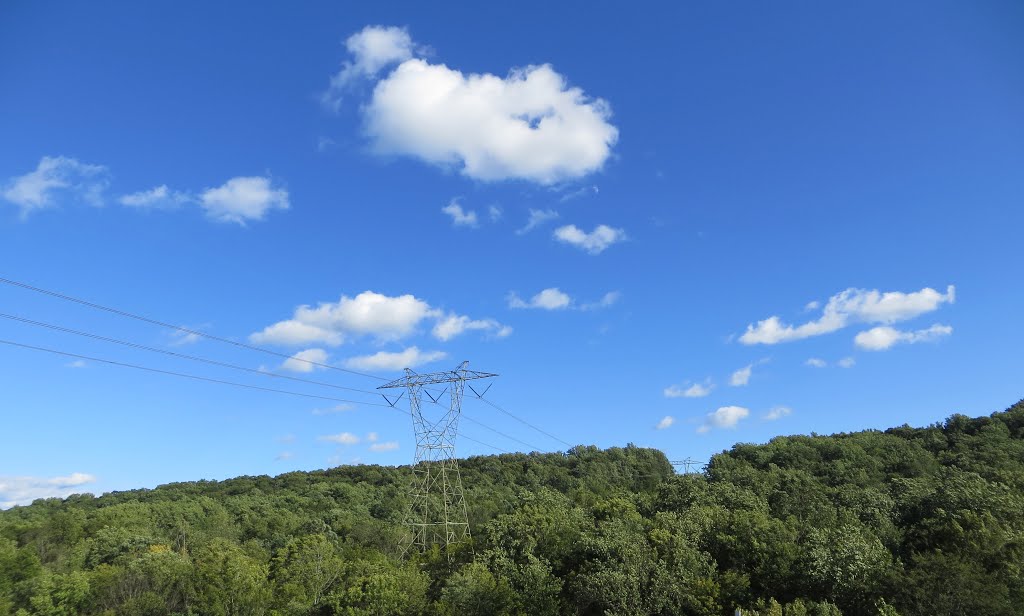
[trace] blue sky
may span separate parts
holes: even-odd
[[[487,398],[569,443],[658,446],[673,459],[705,459],[736,442],[763,442],[777,435],[929,424],[955,412],[987,414],[1021,399],[1024,293],[1019,231],[1024,225],[1024,8],[1017,2],[809,3],[576,5],[386,4],[116,3],[6,4],[0,20],[0,276],[281,353],[394,379],[408,363],[420,371],[448,369],[467,359],[473,368],[500,373]],[[414,456],[409,418],[386,408],[338,403],[206,383],[2,345],[4,436],[0,456],[0,505],[76,490],[107,491],[184,480],[311,469],[352,462],[403,464]],[[0,312],[176,352],[363,390],[380,381],[193,337],[2,284]],[[0,339],[206,377],[361,401],[371,396],[229,370],[0,319]],[[502,434],[465,422],[464,434],[505,450],[564,450],[564,445],[479,402],[467,400],[464,414]],[[463,455],[495,453],[481,443],[461,441]]]

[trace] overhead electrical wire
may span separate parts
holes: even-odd
[[[73,358],[140,370],[160,374],[174,376],[212,383],[254,390],[316,399],[378,407],[391,408],[408,416],[408,411],[386,404],[351,400],[259,386],[167,370],[111,360],[16,342],[9,340],[0,339],[0,344],[59,355]],[[460,435],[465,439],[505,453],[511,453],[503,449],[465,435]]]
[[[386,378],[278,352],[272,350],[180,326],[126,311],[10,279],[0,277],[1,283],[71,302],[131,319],[220,342],[241,348],[315,366],[386,382]],[[266,375],[356,392],[379,395],[379,392],[373,392],[269,372],[260,371],[213,360],[172,352],[60,327],[1,313],[0,316],[25,323],[141,349],[250,372],[260,372]],[[477,396],[476,398],[530,428],[571,448],[572,444],[530,423],[487,399]],[[538,450],[540,449],[521,440],[505,435],[510,439]]]
[[[522,419],[515,415],[489,400],[479,396],[474,398],[492,407],[506,415],[538,432],[547,436],[565,445],[570,448],[573,448],[572,444]]]
[[[0,312],[0,318],[5,318],[16,322],[120,345],[127,347],[227,368],[272,378],[279,378],[309,384],[357,392],[377,396],[379,392],[346,387],[320,381],[276,373],[270,371],[255,369],[188,354],[180,353],[73,329]],[[539,451],[544,451],[539,447],[495,429],[464,414],[463,418],[468,421],[505,438]],[[440,403],[432,400],[433,403],[443,407]],[[374,404],[378,406],[385,406],[378,403]]]
[[[0,317],[26,324],[98,340],[127,347],[208,364],[261,375],[266,377],[283,379],[310,384],[378,396],[378,392],[343,386],[325,382],[282,374],[266,370],[249,368],[193,355],[185,354],[126,341],[72,329],[48,323],[37,321],[14,315],[0,313]]]
[[[107,312],[166,328],[232,345],[238,347],[292,360],[303,362],[307,364],[383,381],[388,380],[382,377],[301,358],[245,343],[240,342],[172,324],[92,302],[9,279],[0,277],[0,283],[3,283]]]
[[[0,339],[0,343],[12,346],[55,354],[74,358],[141,370],[156,373],[175,376],[208,382],[229,385],[238,387],[331,401],[382,407],[388,407],[388,404],[352,400],[291,391],[240,383],[196,375],[149,367],[73,353],[6,340]]]
[[[524,441],[493,428],[476,420],[464,413],[461,413],[461,418],[469,422],[477,425],[507,439],[511,440],[537,451],[545,451],[544,449],[530,443]],[[442,408],[447,408],[446,406],[435,400],[430,399],[430,402]]]

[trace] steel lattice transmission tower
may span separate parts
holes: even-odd
[[[407,548],[422,552],[435,543],[444,548],[470,538],[467,508],[455,453],[455,446],[463,396],[466,381],[494,377],[498,375],[466,369],[469,362],[464,362],[454,370],[419,375],[407,367],[405,376],[380,386],[378,390],[403,388],[408,396],[410,413],[415,433],[416,447],[413,469],[413,480],[410,491],[410,506],[405,522],[412,534]],[[423,395],[440,408],[439,413],[424,412]],[[445,389],[433,395],[428,385],[446,385]],[[440,401],[446,392],[450,392],[450,403],[446,406]],[[390,405],[395,406],[399,400],[393,401],[384,396]]]

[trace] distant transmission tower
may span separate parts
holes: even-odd
[[[689,474],[695,472],[699,472],[699,469],[706,465],[702,462],[688,457],[684,460],[678,461],[670,461],[672,465],[677,467],[682,466],[684,474]]]
[[[498,376],[494,374],[467,370],[468,362],[464,362],[454,370],[419,375],[407,367],[406,376],[382,385],[378,389],[404,388],[409,397],[409,407],[416,438],[413,481],[410,492],[411,502],[405,522],[412,533],[407,548],[422,552],[435,543],[444,548],[469,538],[470,533],[466,503],[455,453],[455,445],[464,389],[468,380],[488,378]],[[450,403],[446,411],[438,418],[436,414],[424,413],[421,396],[425,395],[436,404],[446,392],[450,392]],[[426,386],[446,384],[446,389],[433,396]],[[402,395],[396,400],[385,399],[394,407]]]

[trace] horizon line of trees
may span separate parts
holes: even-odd
[[[403,558],[401,544],[409,467],[347,466],[320,471],[169,484],[152,489],[44,500],[0,512],[0,616],[315,615],[639,615],[731,616],[737,607],[754,616],[928,615],[1016,615],[1024,607],[1024,400],[1005,411],[974,419],[959,414],[925,428],[900,427],[826,436],[785,436],[761,445],[739,444],[713,457],[704,473],[678,475],[662,452],[630,445],[622,448],[575,447],[564,453],[478,456],[459,461],[474,536],[450,558],[439,550]]]

